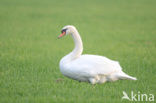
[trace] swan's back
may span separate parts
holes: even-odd
[[[118,62],[116,61],[111,60],[105,57],[96,55],[81,55],[80,57],[72,61],[68,64],[68,66],[70,69],[75,71],[75,69],[78,73],[78,71],[82,71],[88,73],[88,72],[93,74],[97,74],[108,75],[111,73],[119,71],[121,71],[121,68]]]

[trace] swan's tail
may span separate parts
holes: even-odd
[[[135,77],[130,76],[123,72],[121,72],[117,74],[117,77],[120,79],[126,79],[133,80],[137,80],[137,78]]]

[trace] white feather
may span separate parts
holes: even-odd
[[[103,56],[93,55],[87,55],[89,54],[82,55],[83,47],[81,38],[78,32],[74,26],[68,26],[70,25],[66,26],[62,29],[67,29],[66,34],[71,34],[71,35],[73,38],[75,45],[75,47],[73,51],[61,59],[60,64],[60,69],[63,75],[64,75],[73,79],[80,81],[87,81],[93,84],[98,83],[103,83],[107,81],[115,81],[119,79],[127,79],[136,80],[136,78],[129,76],[123,72],[121,66],[120,68],[120,64],[116,61],[111,60]]]

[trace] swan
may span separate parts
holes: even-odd
[[[71,35],[74,41],[75,45],[75,47],[72,52],[65,56],[61,59],[59,65],[61,73],[65,76],[81,82],[88,82],[92,84],[93,84],[100,83],[98,84],[104,83],[107,81],[115,81],[121,79],[138,80],[134,77],[130,76],[123,72],[121,67],[118,61],[111,60],[103,56],[95,55],[83,54],[82,56],[83,46],[82,41],[80,36],[77,30],[74,26],[70,25],[68,25],[63,27],[61,33],[61,34],[57,37],[60,38],[66,35]]]

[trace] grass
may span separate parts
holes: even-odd
[[[131,101],[125,100],[121,101],[122,91],[126,91],[129,95],[132,90],[136,93],[139,91],[142,93],[151,94],[156,94],[156,63],[156,20],[155,7],[156,1],[154,0],[98,0],[94,1],[90,0],[0,0],[0,103],[56,103],[54,102],[63,103],[131,103]],[[88,83],[81,83],[67,78],[62,75],[59,70],[59,60],[65,55],[71,51],[74,45],[70,35],[59,40],[56,38],[60,33],[62,27],[68,24],[71,24],[76,26],[80,33],[84,44],[84,53],[91,54],[97,54],[102,55],[114,60],[118,60],[126,73],[133,76],[135,76],[139,79],[136,81],[124,80],[111,83],[99,84],[94,86]],[[57,78],[62,78],[63,80],[58,82]]]

